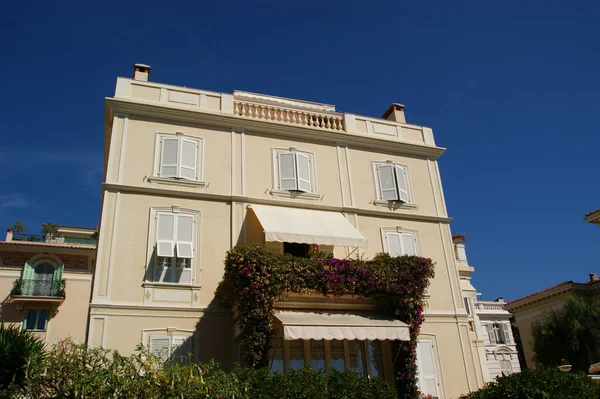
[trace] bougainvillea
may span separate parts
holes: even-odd
[[[384,314],[409,324],[411,341],[407,342],[394,341],[394,346],[400,355],[394,365],[400,395],[407,398],[418,398],[416,380],[416,341],[423,319],[423,300],[425,291],[434,273],[434,266],[431,259],[415,256],[392,257],[387,254],[380,254],[371,260],[338,259],[322,254],[314,254],[309,258],[273,254],[260,245],[237,246],[228,252],[225,261],[225,275],[217,290],[217,294],[224,305],[236,309],[237,321],[243,341],[242,354],[247,365],[257,368],[266,366],[269,338],[273,332],[273,317],[276,303],[291,293],[318,293],[331,298],[346,295],[372,299]]]

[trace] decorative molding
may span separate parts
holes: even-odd
[[[78,255],[41,251],[30,252],[16,251],[0,251],[0,257],[6,268],[8,264],[22,269],[26,262],[45,258],[53,260],[56,263],[64,263],[65,267],[65,271],[68,270],[89,271],[89,256],[85,255]]]
[[[206,182],[200,181],[196,181],[183,179],[167,178],[155,176],[151,176],[147,178],[148,183],[168,184],[166,185],[184,186],[204,188],[208,185]]]
[[[270,194],[275,198],[279,197],[292,198],[307,199],[320,200],[324,197],[321,194],[301,192],[296,192],[285,190],[270,190]]]
[[[223,310],[209,311],[208,307],[194,308],[142,306],[98,305],[91,304],[90,307],[90,316],[105,315],[117,315],[134,316],[157,317],[169,317],[192,318],[200,318],[209,313],[212,315],[227,318],[231,318],[231,312],[228,310]]]

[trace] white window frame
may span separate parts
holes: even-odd
[[[171,184],[190,185],[203,187],[207,186],[203,179],[204,171],[204,139],[200,137],[192,136],[181,133],[170,133],[156,132],[155,147],[152,176],[148,178],[148,182],[154,182]],[[180,157],[181,149],[181,144],[182,140],[187,140],[196,142],[197,147],[196,158],[196,179],[189,179],[178,177],[164,177],[160,175],[163,142],[163,138],[178,139],[179,143],[179,148],[177,161],[178,169],[179,171],[181,159]]]
[[[202,254],[200,249],[201,237],[201,211],[173,206],[170,207],[152,207],[150,210],[149,221],[150,219],[149,230],[149,235],[147,253],[147,263],[148,267],[152,267],[152,271],[147,271],[145,280],[145,284],[152,285],[158,284],[161,285],[184,286],[197,286],[199,283],[199,274]],[[193,257],[189,259],[190,265],[191,278],[189,283],[167,282],[162,282],[154,278],[158,267],[158,254],[156,253],[157,241],[157,225],[159,213],[171,213],[179,216],[179,214],[193,216],[194,220],[194,225],[192,241],[192,249]],[[177,268],[177,257],[177,250],[174,248],[175,256],[171,258],[171,268]],[[174,238],[175,247],[177,246],[176,236]],[[173,230],[176,230],[176,222]]]
[[[28,309],[24,315],[22,329],[26,331],[39,332],[47,332],[49,323],[50,322],[51,314],[50,310],[46,309]],[[40,312],[44,312],[43,311],[47,313],[45,324],[42,329],[35,328],[33,329],[28,329],[27,326],[28,319],[31,312],[36,312],[35,326],[37,327],[39,320]]]
[[[388,241],[387,235],[391,232],[393,233],[397,233],[409,235],[412,235],[415,243],[415,255],[420,257],[422,253],[421,251],[419,234],[417,230],[409,229],[398,226],[396,227],[387,227],[381,228],[381,237],[382,241],[383,251],[384,252],[389,254]]]
[[[293,148],[272,148],[272,194],[283,196],[303,197],[310,198],[320,198],[318,191],[318,187],[316,171],[316,163],[314,153],[297,149],[292,147]],[[279,179],[280,174],[279,165],[279,153],[288,153],[290,152],[300,154],[309,158],[309,167],[311,183],[311,188],[310,192],[285,190],[280,188]],[[296,184],[298,187],[298,174],[296,168]]]
[[[162,354],[167,357],[162,360],[167,360],[171,356],[173,352],[173,338],[181,338],[190,340],[190,352],[194,358],[195,356],[194,350],[195,346],[193,340],[194,331],[190,330],[181,329],[173,328],[156,328],[152,329],[146,329],[142,330],[142,341],[145,346],[150,350],[150,346],[151,338],[169,338],[169,350],[167,354]]]
[[[390,202],[404,206],[411,207],[415,207],[416,205],[414,202],[413,191],[411,183],[411,179],[409,170],[408,166],[396,163],[388,162],[377,161],[373,161],[372,164],[373,177],[374,187],[375,199],[374,203],[377,205],[383,205],[388,206]],[[379,178],[377,169],[379,165],[392,165],[403,169],[406,176],[406,184],[408,197],[408,201],[404,202],[400,200],[391,201],[383,200],[380,190]],[[397,193],[399,198],[398,186],[396,187]]]

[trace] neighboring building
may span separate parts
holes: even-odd
[[[586,217],[583,219],[587,222],[600,226],[600,209],[597,209],[597,210],[590,212],[584,216]]]
[[[490,381],[499,376],[520,372],[520,367],[517,348],[515,340],[513,336],[510,319],[513,315],[504,309],[505,302],[500,298],[494,301],[489,301],[477,300],[474,304],[474,308],[479,320],[479,324],[485,341],[485,356]]]
[[[538,292],[504,304],[505,309],[512,313],[515,317],[517,326],[519,330],[525,359],[528,368],[535,366],[533,348],[533,341],[532,328],[534,323],[543,319],[545,312],[562,308],[566,300],[570,296],[576,296],[584,298],[596,298],[600,297],[600,279],[596,278],[594,274],[590,274],[590,280],[586,283],[578,283],[571,281],[564,282]]]
[[[49,343],[54,343],[57,339],[69,337],[79,342],[85,342],[86,338],[87,317],[96,247],[96,229],[65,226],[57,226],[55,234],[39,235],[13,233],[13,229],[8,229],[5,241],[0,241],[0,291],[4,297],[0,309],[0,322],[20,325],[23,329],[31,331]]]

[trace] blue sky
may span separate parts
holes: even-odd
[[[335,104],[338,110],[379,117],[391,102],[405,103],[408,121],[433,127],[438,145],[449,148],[439,161],[453,231],[466,234],[469,261],[476,269],[474,284],[485,297],[513,299],[566,280],[586,281],[588,272],[598,272],[600,229],[583,221],[583,214],[600,207],[598,110],[600,106],[600,4],[592,1],[416,2],[313,1],[293,2],[147,2],[78,1],[74,2],[7,2],[0,17],[0,135],[0,227],[8,227],[18,217],[36,234],[42,221],[71,225],[96,226],[99,219],[102,166],[104,97],[113,95],[116,76],[130,76],[134,61],[152,65],[151,80],[224,92],[238,89]]]

